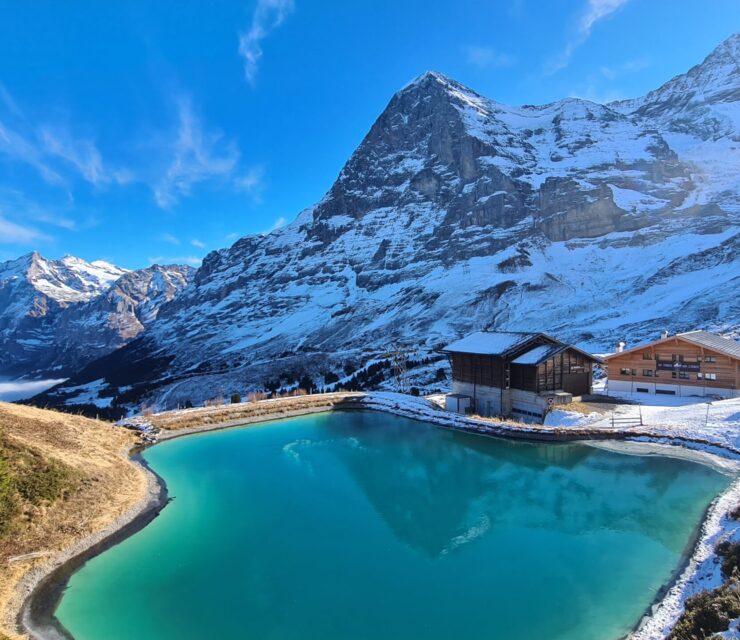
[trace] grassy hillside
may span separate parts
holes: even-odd
[[[15,588],[26,572],[35,566],[49,564],[56,553],[103,529],[136,503],[146,492],[146,479],[142,471],[128,460],[127,450],[136,440],[131,433],[101,421],[24,406],[0,402],[0,636],[15,637],[14,620],[19,603]]]

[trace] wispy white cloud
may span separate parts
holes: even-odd
[[[18,224],[0,216],[0,243],[26,245],[50,239],[50,237],[31,227]]]
[[[13,97],[7,90],[4,85],[0,84],[0,98],[6,110],[13,116],[17,118],[24,119],[24,114]]]
[[[199,248],[205,248],[205,243],[200,240],[196,239],[192,239],[190,244],[194,247]]]
[[[246,193],[251,197],[254,202],[260,202],[264,188],[264,166],[257,165],[250,168],[242,175],[235,179],[235,185],[237,189]]]
[[[180,245],[180,241],[177,237],[172,234],[168,233],[164,233],[160,235],[160,240],[161,240],[169,244],[176,245]]]
[[[203,259],[190,255],[185,256],[157,256],[148,258],[150,265],[159,264],[159,265],[174,264],[187,264],[191,266],[197,267],[201,265]]]
[[[256,166],[251,168],[241,177],[237,178],[236,183],[237,187],[245,191],[249,192],[260,188],[262,184],[264,175],[264,168],[261,166]]]
[[[22,220],[38,222],[71,231],[79,228],[81,224],[77,219],[73,218],[69,211],[65,210],[64,206],[60,206],[58,199],[54,199],[54,205],[41,204],[28,198],[22,191],[8,187],[0,186],[0,211],[12,213],[14,218]],[[69,202],[67,206],[72,206]]]
[[[270,228],[260,233],[259,235],[266,235],[286,225],[287,220],[282,216],[278,217]]]
[[[72,169],[85,180],[97,187],[113,182],[124,183],[130,173],[123,169],[109,170],[105,168],[101,154],[93,139],[74,136],[66,126],[33,123],[26,115],[5,87],[0,85],[0,154],[33,167],[48,184],[68,188],[67,181],[64,176],[64,169]]]
[[[607,79],[611,80],[626,74],[638,72],[648,67],[650,62],[645,58],[636,58],[617,65],[605,66],[600,66],[600,73]]]
[[[154,187],[155,200],[160,207],[168,208],[177,203],[180,197],[189,195],[193,185],[217,177],[230,175],[236,168],[240,154],[234,142],[224,141],[222,133],[215,131],[206,131],[195,113],[189,100],[182,97],[178,102],[178,128],[175,139],[170,146],[171,159],[164,174]]]
[[[65,182],[61,175],[48,164],[43,153],[35,142],[26,135],[16,130],[10,125],[0,120],[0,154],[5,156],[12,160],[26,164],[35,169],[48,184],[59,186],[64,186]]]
[[[240,234],[236,232],[229,232],[225,237],[226,240],[234,240],[240,237]]]
[[[485,46],[467,46],[463,48],[468,63],[482,69],[506,67],[511,66],[514,62],[513,57],[505,53],[500,52],[491,47]]]
[[[240,34],[239,43],[239,52],[244,60],[244,69],[246,78],[249,83],[254,85],[258,70],[259,62],[263,55],[262,42],[272,31],[281,25],[294,8],[294,0],[257,0],[249,30]]]
[[[66,131],[59,129],[55,130],[49,127],[41,127],[40,136],[44,149],[47,154],[61,158],[74,168],[87,181],[97,187],[110,183],[115,178],[115,174],[109,174],[104,168],[101,155],[94,142],[87,139],[75,139]]]
[[[604,104],[625,99],[627,97],[622,91],[615,89],[601,89],[596,82],[587,82],[577,90],[571,93],[570,97],[579,98],[600,104]]]
[[[596,23],[606,18],[626,4],[630,0],[588,0],[585,9],[581,14],[576,26],[575,32],[561,53],[555,58],[549,61],[544,72],[549,75],[567,67],[575,50],[588,40]]]

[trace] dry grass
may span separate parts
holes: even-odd
[[[133,505],[145,494],[147,481],[143,472],[127,458],[126,452],[135,441],[135,436],[126,430],[114,428],[109,423],[57,412],[0,402],[0,430],[6,443],[16,451],[22,451],[69,470],[75,479],[68,494],[52,502],[46,501],[40,504],[22,504],[22,511],[10,534],[0,539],[0,633],[16,638],[14,626],[15,586],[27,571],[36,564],[48,562],[53,555],[80,540],[104,528]],[[9,558],[37,552],[52,552],[41,557],[9,563]]]
[[[165,430],[179,430],[231,422],[239,420],[291,412],[295,411],[325,407],[329,408],[348,398],[355,397],[362,397],[362,393],[333,393],[329,394],[299,395],[288,397],[229,405],[210,406],[180,411],[165,412],[151,416],[149,420],[155,427]]]
[[[573,401],[567,404],[554,406],[553,409],[556,409],[589,415],[592,413],[608,413],[610,407],[606,405],[600,405],[597,403],[588,403],[577,401]]]

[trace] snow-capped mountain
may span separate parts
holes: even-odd
[[[145,399],[169,406],[188,401],[196,403],[220,393],[258,388],[280,376],[287,382],[307,373],[320,385],[380,359],[395,344],[411,345],[423,357],[464,332],[484,328],[545,331],[594,349],[607,349],[624,337],[630,340],[655,335],[663,328],[733,330],[740,326],[740,195],[740,76],[738,69],[740,34],[721,44],[703,63],[639,99],[602,105],[573,97],[543,106],[512,107],[490,100],[437,72],[426,72],[395,94],[323,199],[285,227],[264,236],[250,236],[206,257],[191,286],[167,306],[138,340],[89,366],[69,383],[44,396],[63,403],[74,388],[91,384],[130,406]]]
[[[77,370],[86,363],[119,347],[136,337],[156,316],[160,307],[186,286],[194,270],[183,266],[152,267],[135,271],[129,271],[102,261],[88,262],[68,255],[58,260],[49,260],[34,252],[0,266],[0,375],[34,375],[53,372],[58,376]]]

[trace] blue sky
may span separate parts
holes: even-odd
[[[0,261],[35,249],[50,258],[69,253],[89,260],[106,259],[132,269],[155,262],[198,262],[208,251],[230,245],[240,235],[264,232],[281,225],[321,198],[394,92],[426,69],[439,70],[489,97],[509,104],[544,103],[572,95],[600,101],[641,95],[698,62],[740,26],[740,3],[735,0],[516,0],[507,2],[411,0],[311,1],[307,0],[66,2],[41,1],[0,4]]]

